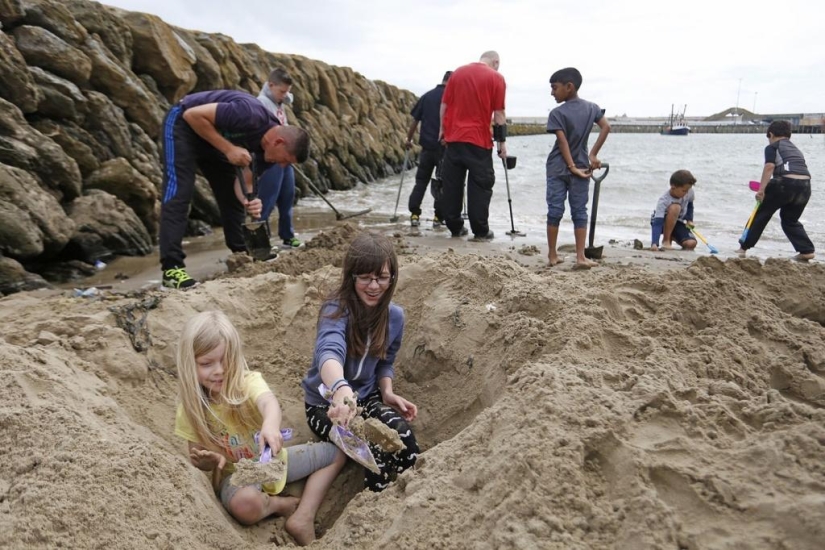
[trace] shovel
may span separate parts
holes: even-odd
[[[271,247],[266,220],[255,220],[250,217],[250,221],[245,222],[242,226],[242,232],[247,252],[254,260],[261,261],[265,261],[269,259],[271,255]],[[245,194],[248,201],[254,200],[257,196],[257,182],[255,173],[253,167],[252,171],[253,191]],[[243,187],[245,181],[242,168],[236,168],[237,176]]]
[[[293,169],[304,178],[309,188],[316,194],[334,211],[337,221],[351,218],[367,214],[373,210],[369,208],[354,213],[346,214],[342,214],[324,195],[301,170],[294,166]]]
[[[599,176],[591,175],[595,183],[594,188],[591,210],[591,216],[589,234],[589,246],[584,249],[585,258],[597,260],[602,258],[603,250],[604,246],[594,247],[595,227],[596,225],[600,185],[609,172],[609,163],[602,163],[601,167],[605,171]]]

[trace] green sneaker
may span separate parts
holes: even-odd
[[[420,223],[420,216],[415,214],[411,214],[410,219],[411,227],[419,227]]]
[[[295,248],[299,248],[303,246],[303,244],[300,240],[294,237],[290,239],[283,240],[281,247],[285,249]]]
[[[197,284],[197,281],[190,276],[189,275],[184,267],[175,267],[163,271],[162,284],[163,286],[176,289],[184,289],[189,288]]]

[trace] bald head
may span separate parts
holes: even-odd
[[[480,58],[480,62],[484,63],[491,68],[497,71],[499,67],[500,61],[499,54],[495,51],[490,50],[483,53]]]

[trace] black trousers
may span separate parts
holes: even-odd
[[[487,149],[468,143],[455,142],[447,144],[442,167],[442,177],[444,185],[442,200],[440,206],[447,225],[453,235],[458,235],[464,224],[461,215],[464,193],[464,182],[467,177],[467,212],[471,230],[476,237],[485,237],[489,231],[488,219],[489,215],[489,206],[495,181],[491,149]]]
[[[764,199],[758,209],[745,240],[740,240],[741,247],[746,250],[755,246],[768,223],[776,211],[779,210],[782,229],[796,251],[801,254],[814,253],[815,249],[799,219],[803,212],[810,198],[811,192],[810,180],[804,180],[789,178],[772,179],[765,189]]]
[[[395,453],[384,452],[381,448],[371,443],[369,447],[382,473],[377,474],[365,468],[365,487],[375,492],[383,490],[401,473],[415,464],[419,450],[415,437],[408,423],[400,416],[396,410],[383,404],[379,391],[377,390],[363,400],[358,399],[358,406],[362,408],[361,417],[366,418],[376,418],[389,427],[399,433],[400,437],[406,448]],[[316,406],[305,404],[306,415],[309,427],[317,437],[323,441],[329,441],[329,433],[333,425],[327,414],[328,406]]]
[[[436,149],[429,149],[423,148],[419,155],[419,162],[415,178],[415,185],[409,197],[408,206],[410,213],[418,216],[422,215],[421,204],[431,179],[434,170],[438,165],[441,160],[443,153],[443,146]],[[440,215],[439,201],[436,195],[436,190],[433,190],[434,204],[435,215],[440,219],[444,218]]]
[[[200,170],[209,183],[219,208],[227,247],[234,252],[245,251],[242,227],[245,217],[245,210],[234,194],[234,185],[236,170],[223,155],[195,133],[182,117],[183,109],[176,105],[170,109],[164,120],[162,142],[163,178],[159,239],[160,259],[163,270],[185,265],[182,241],[186,231],[190,206],[194,194],[196,170]]]

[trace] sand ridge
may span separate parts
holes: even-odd
[[[662,272],[610,265],[584,273],[531,269],[504,257],[420,250],[402,255],[396,301],[405,308],[407,323],[396,370],[396,390],[417,404],[420,416],[413,425],[423,450],[418,465],[380,495],[360,491],[359,469],[348,465],[319,515],[320,547],[407,548],[819,548],[825,532],[825,269],[781,261],[697,259],[689,268]],[[325,293],[337,283],[341,255],[352,229],[348,224],[328,235],[328,249],[290,252],[281,273],[270,266],[209,281],[188,292],[161,293],[158,303],[144,312],[150,345],[140,353],[117,323],[116,310],[134,305],[134,298],[93,301],[63,296],[39,298],[32,292],[0,299],[0,419],[5,444],[0,469],[0,540],[10,547],[76,547],[241,548],[270,541],[290,545],[278,518],[247,529],[230,520],[217,501],[206,475],[187,464],[183,443],[172,434],[176,401],[174,349],[182,321],[198,310],[222,308],[239,327],[251,366],[261,371],[278,396],[295,444],[310,440],[299,383],[311,359],[318,308]]]

